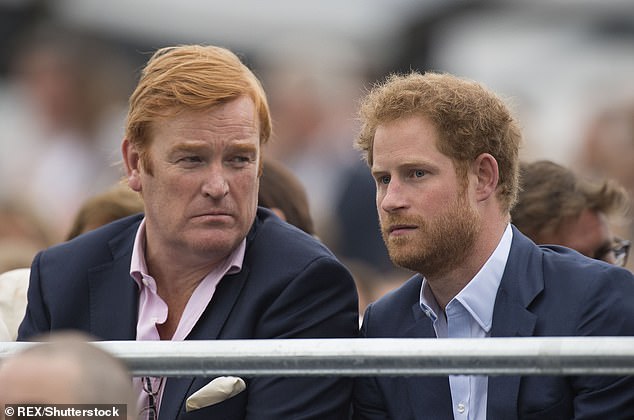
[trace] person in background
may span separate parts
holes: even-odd
[[[18,328],[24,316],[27,302],[27,294],[30,272],[30,268],[16,268],[0,273],[0,341],[14,341],[17,337]]]
[[[65,240],[70,240],[81,234],[116,220],[144,211],[143,202],[139,194],[131,189],[124,183],[119,183],[104,192],[89,198],[81,205],[74,219]]]
[[[74,215],[83,201],[98,191],[102,191],[120,178],[121,174],[115,164],[119,140],[122,136],[127,100],[135,79],[135,67],[122,50],[110,42],[89,31],[43,21],[28,28],[16,40],[10,62],[7,81],[11,87],[5,98],[0,97],[0,107],[7,99],[6,114],[1,114],[4,135],[0,147],[0,176],[12,182],[0,183],[0,192],[10,199],[25,201],[50,228],[55,243],[63,240]]]
[[[258,200],[258,205],[270,209],[283,220],[299,228],[310,235],[316,235],[315,229],[312,217],[310,213],[310,209],[306,191],[300,180],[283,163],[271,158],[265,158],[263,161],[263,169],[259,187]]]
[[[580,177],[571,170],[554,162],[543,160],[530,163],[523,163],[520,167],[520,190],[517,203],[511,211],[511,221],[519,230],[538,244],[555,244],[572,248],[589,257],[615,264],[622,267],[626,264],[630,245],[629,241],[615,237],[610,227],[610,217],[624,217],[628,207],[628,196],[626,190],[613,180],[593,180]]]
[[[63,329],[82,330],[102,340],[177,340],[320,338],[355,337],[358,333],[358,299],[351,274],[321,242],[275,217],[268,209],[257,207],[259,179],[262,172],[262,148],[271,134],[271,120],[266,97],[258,78],[229,50],[214,46],[186,45],[158,49],[150,58],[131,97],[126,130],[121,149],[129,187],[140,194],[144,203],[144,214],[124,218],[37,254],[32,264],[26,315],[19,329],[19,341],[41,333]],[[143,417],[167,420],[221,418],[246,419],[315,418],[348,419],[353,379],[325,377],[292,378],[262,377],[243,378],[245,390],[223,401],[197,401],[195,409],[186,402],[202,388],[212,384],[209,377],[142,377],[134,380]]]
[[[17,200],[11,200],[7,198],[0,198],[0,273],[14,269],[28,266],[38,251],[53,244],[55,241],[47,223],[40,218],[37,213],[28,203]]]
[[[394,277],[396,273],[396,268],[390,259],[381,235],[375,203],[376,187],[373,179],[367,170],[367,166],[364,162],[360,161],[347,169],[341,182],[341,190],[336,203],[337,217],[337,245],[335,249],[338,255],[365,265],[374,270],[383,274],[385,278]]]
[[[133,191],[126,184],[118,183],[106,191],[89,198],[83,203],[74,218],[70,230],[67,234],[66,240],[70,240],[82,234],[95,229],[110,222],[124,217],[143,212],[143,202],[138,193]],[[23,256],[22,260],[16,260],[14,265],[9,265],[6,270],[0,270],[0,340],[11,341],[17,338],[18,327],[25,313],[30,272],[28,266],[38,251],[46,247],[43,243],[39,248],[32,247],[32,252]],[[20,249],[15,246],[20,243],[6,241],[8,247],[13,244],[13,252]],[[4,258],[12,254],[4,254]],[[1,263],[0,268],[4,267]]]
[[[367,160],[377,186],[376,200],[382,233],[393,262],[417,273],[403,285],[367,307],[360,335],[367,338],[458,338],[576,336],[634,336],[634,275],[627,270],[586,257],[565,247],[538,247],[510,223],[510,213],[518,195],[520,128],[503,101],[482,85],[447,74],[413,72],[406,75],[393,75],[373,88],[362,102],[360,110],[362,125],[357,144]],[[624,419],[634,418],[634,378],[630,376],[477,376],[455,375],[419,377],[365,377],[355,380],[354,414],[357,419],[434,419],[597,418]]]
[[[132,388],[132,379],[126,366],[118,359],[107,352],[88,342],[92,337],[80,333],[61,332],[42,338],[42,342],[32,344],[14,354],[7,356],[0,366],[0,406],[4,407],[8,404],[85,404],[92,405],[103,404],[109,406],[116,404],[126,406],[125,415],[121,410],[119,418],[136,419],[137,409],[135,395]]]
[[[578,173],[588,174],[594,177],[614,180],[627,190],[630,209],[634,209],[634,157],[634,98],[631,97],[623,102],[616,102],[602,109],[590,118],[582,139],[579,155],[573,166]],[[630,239],[634,237],[634,218],[631,213],[626,223],[615,224],[612,229],[620,237]],[[625,267],[634,272],[634,259],[630,259]]]

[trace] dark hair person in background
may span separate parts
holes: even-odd
[[[630,246],[629,241],[616,238],[610,228],[609,217],[626,216],[628,198],[626,190],[613,180],[590,180],[577,175],[571,170],[553,162],[544,160],[520,165],[520,190],[517,204],[511,211],[512,223],[522,232],[538,244],[556,244],[571,248],[591,258],[602,260],[620,266],[625,266]]]
[[[258,198],[258,204],[263,207],[269,208],[281,218],[291,224],[299,228],[310,235],[316,234],[312,217],[310,211],[306,190],[297,177],[286,167],[280,162],[271,158],[264,158],[262,175],[260,179],[260,184]]]
[[[358,332],[358,303],[354,282],[348,270],[315,238],[282,222],[268,210],[257,206],[259,178],[262,170],[262,146],[270,137],[271,123],[266,97],[258,79],[230,50],[212,46],[187,45],[160,49],[150,59],[131,98],[122,153],[129,186],[142,196],[145,214],[124,218],[37,254],[32,264],[27,309],[17,337],[20,341],[50,330],[79,329],[105,340],[184,340],[355,337]],[[144,416],[164,419],[252,418],[263,419],[304,418],[345,419],[349,414],[352,380],[348,378],[243,378],[246,389],[226,400],[199,400],[199,389],[213,385],[207,377],[159,378],[134,378]],[[195,408],[186,402],[196,392]]]
[[[361,105],[362,128],[356,145],[364,152],[377,186],[377,206],[383,235],[392,261],[417,273],[402,286],[366,308],[361,334],[365,337],[432,338],[470,338],[552,336],[634,336],[634,276],[627,270],[594,260],[563,247],[538,247],[510,224],[510,213],[518,193],[520,129],[504,103],[495,94],[476,83],[447,74],[413,73],[404,76],[394,75],[370,92]],[[358,378],[355,383],[355,417],[361,419],[442,419],[587,418],[634,419],[634,377],[615,376],[453,376]]]
[[[113,187],[88,199],[82,204],[73,220],[70,230],[67,235],[66,240],[70,240],[81,234],[92,230],[98,227],[127,216],[143,212],[144,208],[142,199],[138,193],[132,190],[125,184],[115,184]]]

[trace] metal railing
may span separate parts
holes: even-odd
[[[527,337],[521,338],[447,339],[305,339],[178,341],[111,341],[94,343],[124,361],[134,376],[214,376],[227,375],[250,376],[365,376],[386,375],[395,376],[460,374],[475,375],[634,375],[634,337]],[[0,360],[32,343],[0,342]]]

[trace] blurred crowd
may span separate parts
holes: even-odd
[[[33,9],[17,17],[0,11],[1,34],[8,41],[0,54],[0,296],[0,342],[16,340],[18,327],[24,316],[31,263],[39,250],[70,240],[120,218],[145,211],[142,199],[124,181],[121,153],[128,99],[139,75],[140,63],[165,43],[140,45],[111,40],[92,32],[44,19],[36,1]],[[376,206],[376,183],[353,143],[360,127],[356,115],[359,99],[383,74],[366,57],[343,43],[337,51],[262,48],[243,58],[261,80],[268,97],[273,123],[272,140],[264,147],[263,169],[259,182],[258,204],[324,243],[351,272],[358,293],[360,322],[368,305],[404,283],[413,273],[392,263],[381,235]],[[587,256],[634,271],[634,258],[627,259],[634,232],[634,96],[613,100],[581,122],[574,152],[563,162],[546,154],[535,160],[537,147],[534,143],[535,130],[526,126],[518,203],[510,213],[514,225],[537,244],[560,244],[574,249]],[[93,337],[64,337],[52,346],[37,346],[0,365],[0,399],[7,401],[27,398],[41,371],[50,378],[70,374],[65,384],[73,384],[84,370],[98,378],[112,376],[112,384],[105,382],[95,389],[106,401],[118,398],[135,405],[125,366],[96,348],[78,343]],[[428,47],[418,50],[409,46],[388,71],[432,70]],[[51,401],[83,401],[70,390],[48,382],[59,394],[51,393]],[[421,38],[432,43],[431,33],[412,30],[410,43]],[[94,364],[111,371],[89,371]],[[35,263],[31,283],[37,275]]]
[[[67,239],[82,205],[90,198],[111,189],[121,177],[120,148],[128,97],[138,75],[139,64],[159,45],[123,45],[90,32],[41,19],[42,10],[36,10],[18,16],[2,15],[7,42],[3,52],[0,79],[0,123],[2,127],[0,146],[0,272],[29,266],[36,251]],[[381,73],[358,53],[343,48],[328,60],[318,53],[308,54],[303,50],[257,51],[246,59],[263,81],[270,101],[274,124],[273,138],[265,153],[286,166],[304,187],[316,235],[365,281],[363,286],[372,300],[410,275],[391,265],[380,235],[374,203],[375,188],[366,166],[351,145],[357,130],[355,114],[358,99]],[[634,98],[629,102],[615,102],[588,121],[581,121],[583,135],[578,138],[577,153],[564,163],[577,173],[616,180],[628,191],[630,206],[634,196]],[[634,238],[634,226],[631,212],[609,221],[616,236],[626,239]],[[406,64],[425,67],[427,49],[418,50],[418,57],[401,57],[391,70],[406,70]],[[409,36],[418,39],[426,35],[412,30]],[[532,148],[529,138],[524,148],[529,156]],[[409,47],[405,53],[415,55],[416,51]],[[634,269],[634,262],[630,260],[627,268]]]

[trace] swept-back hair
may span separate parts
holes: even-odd
[[[147,154],[150,138],[150,125],[158,119],[173,116],[185,110],[202,110],[231,100],[241,96],[247,96],[253,100],[260,127],[260,144],[266,143],[271,135],[271,117],[265,93],[259,80],[237,55],[223,47],[195,45],[182,45],[158,49],[150,59],[143,70],[138,84],[130,98],[126,130],[126,138],[139,150],[142,162],[146,170],[151,174],[151,167]]]
[[[518,182],[519,150],[521,139],[521,132],[518,124],[503,101],[492,92],[479,84],[448,74],[412,72],[406,75],[392,74],[383,82],[376,85],[362,101],[359,113],[361,129],[356,142],[356,147],[361,150],[370,167],[373,162],[373,146],[376,130],[379,125],[413,115],[420,115],[434,124],[438,133],[438,149],[453,160],[456,171],[462,182],[466,182],[466,174],[469,166],[481,153],[489,153],[497,160],[499,171],[499,179],[497,194],[503,210],[510,211],[517,198]]]

